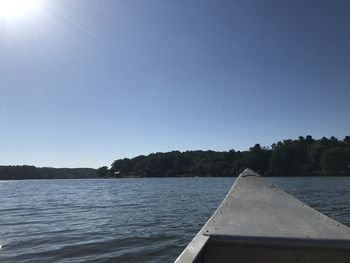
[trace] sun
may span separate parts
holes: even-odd
[[[10,19],[27,16],[28,15],[34,15],[41,7],[41,0],[0,0],[0,18],[5,18]]]

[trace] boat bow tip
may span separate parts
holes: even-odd
[[[243,177],[252,176],[260,177],[262,176],[252,170],[248,168],[246,168],[240,175],[239,177]]]

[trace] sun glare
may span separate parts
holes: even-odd
[[[9,19],[26,16],[29,15],[34,15],[35,12],[39,10],[41,6],[40,2],[42,2],[39,0],[0,0],[0,18],[9,18]]]

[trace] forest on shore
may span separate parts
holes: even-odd
[[[277,142],[268,147],[263,147],[259,144],[256,144],[247,151],[238,151],[232,150],[220,152],[216,151],[184,151],[186,152],[175,151],[163,153],[153,153],[147,156],[141,155],[131,159],[127,158],[117,160],[112,163],[110,168],[106,166],[100,167],[97,171],[98,177],[165,177],[188,176],[236,176],[246,168],[250,168],[263,175],[270,176],[339,176],[350,175],[350,136],[346,136],[343,140],[338,139],[334,137],[327,138],[315,139],[309,135],[305,137],[301,136],[294,140],[289,139]]]
[[[24,165],[20,166],[0,166],[0,180],[15,180],[38,179],[76,179],[97,178],[96,169],[88,168],[54,168],[48,167],[40,168],[33,166]]]
[[[110,167],[104,166],[98,169],[86,168],[57,168],[45,167],[41,168],[25,165],[19,166],[0,166],[0,180],[48,179],[74,179],[97,178],[142,177],[175,177],[206,176],[221,177],[236,176],[247,167],[265,176],[350,176],[350,135],[341,140],[334,137],[317,139],[309,135],[305,137],[301,136],[294,140],[289,139],[277,142],[268,147],[264,147],[257,143],[247,151],[237,151],[233,150],[225,151],[187,151],[183,152],[177,151],[162,153],[153,153],[146,156],[141,155],[131,159],[127,158],[115,160]]]

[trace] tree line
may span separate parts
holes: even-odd
[[[163,153],[153,153],[147,156],[141,155],[131,159],[127,158],[117,160],[113,162],[109,168],[106,166],[100,167],[97,171],[98,177],[156,177],[191,176],[236,176],[246,168],[250,168],[263,175],[272,176],[288,176],[337,175],[350,175],[350,136],[346,136],[342,141],[334,137],[327,138],[315,139],[309,135],[305,137],[301,136],[294,140],[290,139],[276,142],[269,147],[263,147],[259,144],[256,144],[247,151],[238,151],[232,150],[220,152],[218,151],[184,151],[186,152],[175,151]]]
[[[21,166],[0,166],[0,180],[14,180],[37,179],[72,179],[93,178],[97,177],[96,169],[86,168],[54,168],[48,167],[40,168],[33,166],[23,165]]]

